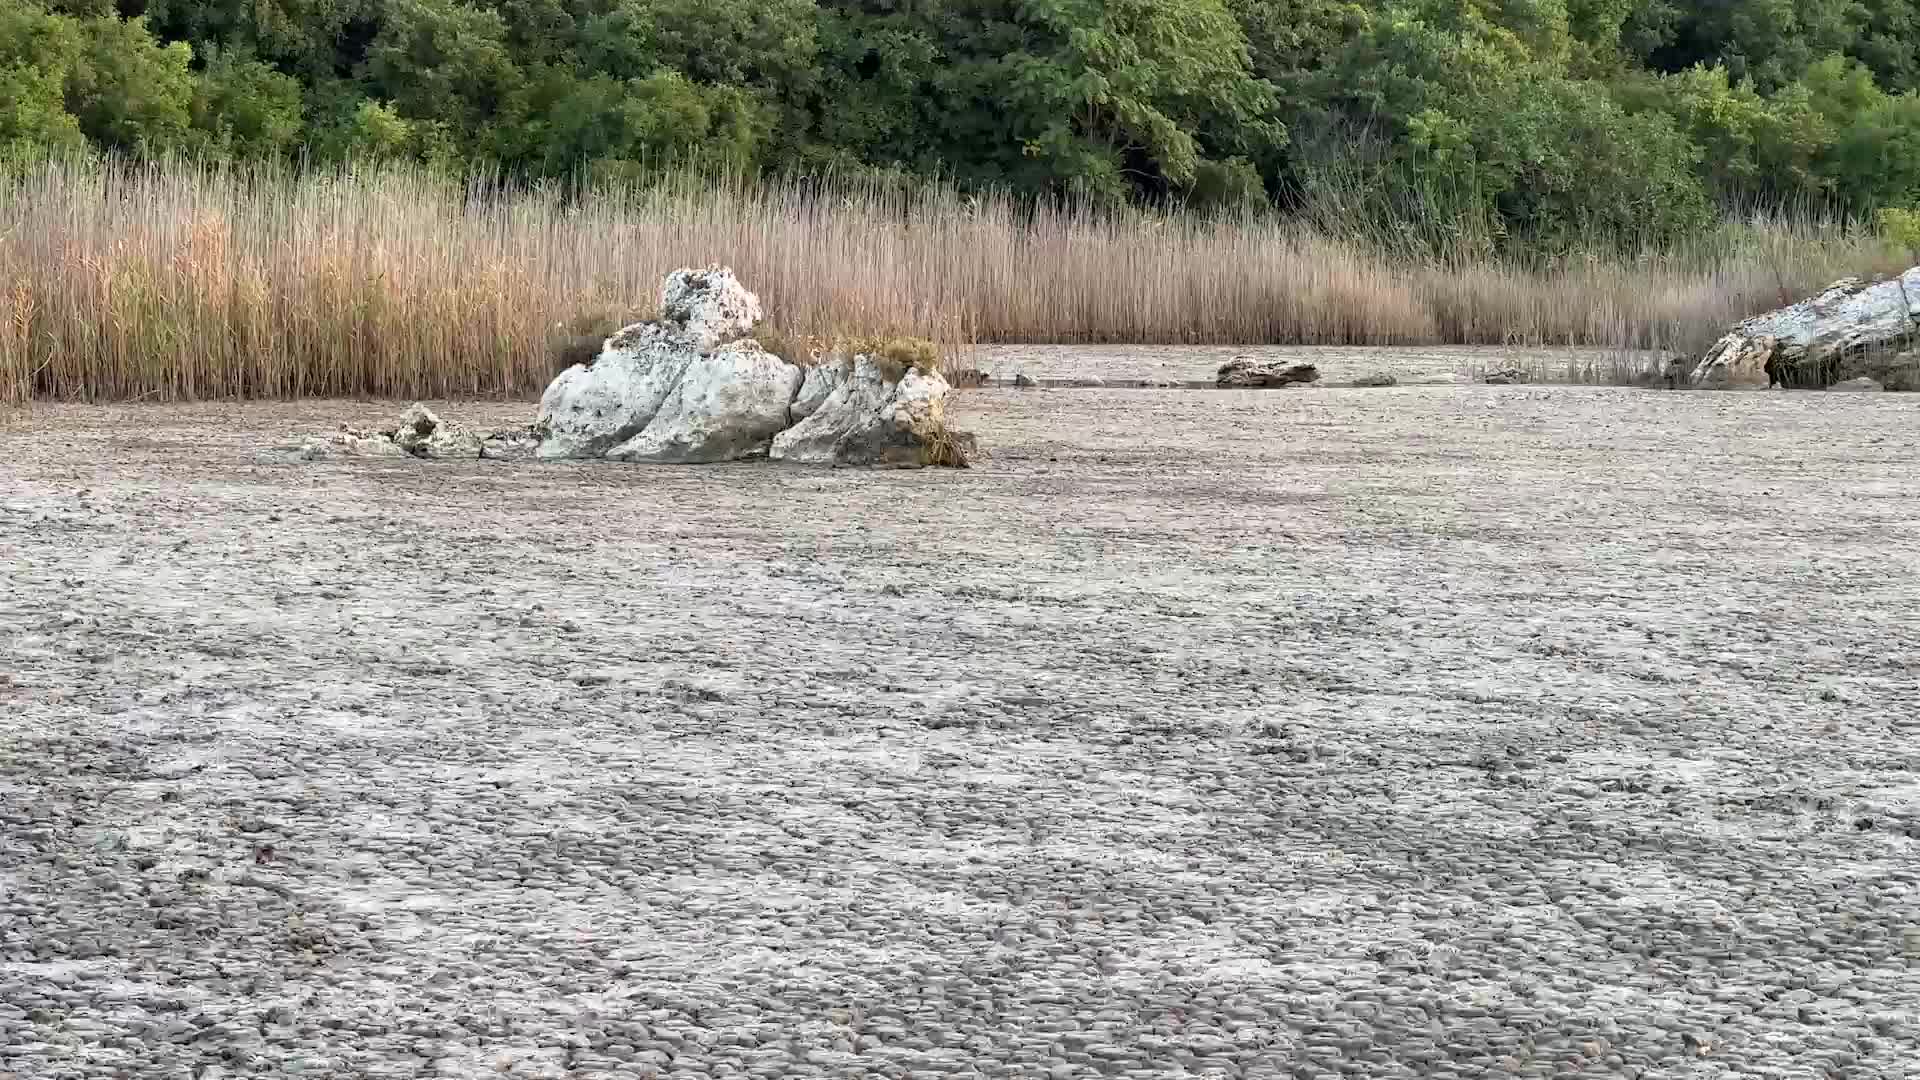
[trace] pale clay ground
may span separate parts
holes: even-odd
[[[1612,370],[1615,354],[1598,351],[1533,348],[1417,347],[1373,348],[1314,346],[1276,347],[1216,346],[1095,346],[1022,345],[980,347],[970,357],[976,365],[1002,381],[1023,372],[1039,380],[1074,380],[1092,375],[1114,382],[1210,382],[1221,364],[1236,356],[1247,354],[1318,365],[1322,384],[1330,385],[1376,374],[1390,374],[1403,384],[1467,382],[1474,373],[1513,366],[1544,377],[1563,380],[1570,368]],[[1654,363],[1647,354],[1622,355],[1623,361],[1634,367]]]
[[[1920,491],[1918,401],[1906,396],[1430,386],[1252,392],[976,390],[958,401],[993,458],[964,473],[404,461],[283,462],[262,450],[338,424],[391,422],[397,403],[41,409],[0,428],[0,1067],[18,1077],[1426,1076],[1907,1077],[1920,1059]],[[528,405],[444,405],[444,414],[482,425],[524,422]]]

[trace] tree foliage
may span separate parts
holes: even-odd
[[[186,153],[233,159],[408,159],[446,170],[482,169],[531,178],[642,174],[695,161],[734,170],[864,172],[1008,187],[1038,195],[1356,214],[1383,232],[1417,230],[1420,242],[1567,247],[1595,242],[1663,243],[1709,225],[1717,209],[1802,201],[1868,214],[1920,200],[1920,0],[143,0],[0,0],[0,163],[65,152]]]

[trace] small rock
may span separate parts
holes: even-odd
[[[1883,385],[1873,378],[1862,376],[1838,382],[1828,388],[1831,391],[1856,392],[1881,392],[1885,389]]]
[[[481,456],[482,447],[480,438],[456,424],[442,420],[423,404],[416,402],[403,413],[400,424],[392,436],[392,441],[399,449],[415,457],[432,458],[477,458]]]
[[[385,434],[361,431],[343,425],[339,430],[324,436],[309,437],[297,451],[297,457],[303,461],[329,460],[338,457],[407,457],[408,453]]]
[[[1398,379],[1391,373],[1379,372],[1362,376],[1354,379],[1351,385],[1357,388],[1380,388],[1397,386]]]
[[[1039,384],[1036,380],[1024,372],[1019,372],[1014,376],[1013,385],[1017,388],[1037,388]]]
[[[1253,356],[1240,356],[1230,360],[1219,368],[1216,377],[1216,386],[1223,388],[1271,388],[1307,384],[1317,381],[1320,376],[1316,365],[1291,363],[1278,359],[1263,360]]]
[[[539,445],[537,430],[530,426],[482,435],[480,442],[479,457],[490,460],[514,460],[534,457]]]

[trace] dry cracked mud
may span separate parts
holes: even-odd
[[[0,429],[0,1075],[68,1077],[1905,1077],[1920,1058],[1920,401],[1880,396],[1425,386],[1386,390],[970,392],[960,411],[995,456],[965,473],[388,460],[286,463],[260,451],[339,424],[390,421],[395,403],[40,409]],[[522,420],[527,406],[435,405],[484,427]]]

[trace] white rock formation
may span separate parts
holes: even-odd
[[[537,424],[543,438],[537,455],[545,459],[598,457],[642,432],[672,393],[689,364],[700,354],[689,342],[661,324],[643,323],[625,328],[608,340],[600,356],[589,365],[576,365],[560,373],[543,394]]]
[[[704,352],[747,334],[761,321],[763,314],[758,298],[741,284],[729,268],[712,267],[705,270],[679,269],[669,274],[663,284],[660,321],[675,328],[678,334]]]
[[[773,438],[770,455],[774,460],[805,464],[875,465],[909,466],[962,463],[972,448],[970,439],[948,429],[943,406],[949,387],[941,375],[909,369],[893,380],[884,366],[868,356],[858,356],[841,369],[833,391],[801,421]]]
[[[707,463],[768,455],[787,461],[842,464],[961,464],[971,443],[945,428],[943,378],[864,358],[835,357],[806,370],[765,351],[749,336],[762,311],[758,301],[727,269],[677,270],[664,281],[660,320],[629,326],[608,340],[596,360],[568,368],[545,390],[535,430],[540,436],[539,458],[591,458],[660,463]]]
[[[709,356],[693,356],[684,367],[672,391],[637,435],[604,454],[610,460],[661,463],[706,463],[735,460],[767,453],[769,441],[791,423],[789,409],[805,378],[799,368],[763,350],[755,341],[747,340],[723,344]]]
[[[1688,380],[1693,386],[1766,385],[1778,382],[1791,386],[1820,387],[1875,372],[1860,367],[1913,337],[1920,326],[1920,266],[1892,279],[1875,283],[1850,278],[1835,283],[1814,297],[1744,321],[1713,345],[1695,364]]]
[[[662,288],[660,320],[628,326],[610,339],[594,362],[569,368],[554,380],[543,395],[537,429],[543,434],[538,456],[549,459],[609,457],[615,460],[690,463],[731,460],[763,452],[772,435],[791,422],[787,411],[804,378],[801,370],[745,339],[761,316],[760,302],[725,268],[681,269],[668,275]]]
[[[804,381],[789,410],[795,422],[808,418],[835,392],[845,380],[852,368],[849,358],[834,357],[817,364],[806,371]]]

